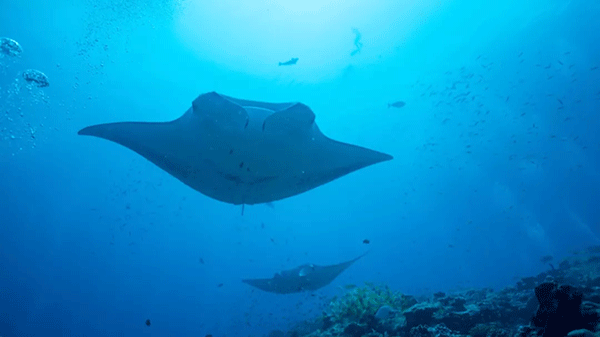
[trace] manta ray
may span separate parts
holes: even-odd
[[[305,291],[313,291],[323,287],[330,283],[340,274],[351,265],[368,253],[364,254],[351,260],[334,265],[322,266],[311,264],[305,264],[289,270],[286,270],[276,273],[273,278],[265,279],[245,279],[241,281],[245,283],[264,291],[281,294],[295,293]]]
[[[309,107],[301,103],[271,103],[233,98],[212,91],[198,96],[187,111],[179,118],[169,122],[122,122],[94,125],[81,129],[78,134],[98,137],[115,142],[134,151],[190,187],[211,198],[235,205],[249,205],[267,203],[300,194],[367,166],[393,159],[390,155],[330,139],[321,132],[315,122],[315,115]]]

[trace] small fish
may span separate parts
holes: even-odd
[[[563,104],[562,100],[557,98],[558,101],[562,106]]]
[[[595,67],[590,68],[591,71],[598,69],[598,66],[593,66]]]
[[[149,320],[148,318],[145,322],[146,327],[147,326],[150,326],[151,324],[150,318]]]
[[[370,240],[366,239],[364,239],[363,242],[363,244],[370,244]]]
[[[549,255],[546,255],[540,258],[540,262],[545,264],[546,263],[547,263],[553,260],[553,256]]]
[[[279,62],[278,66],[279,65],[280,66],[295,65],[299,59],[300,58],[292,58],[288,61],[284,62]]]
[[[204,260],[202,259],[204,258],[199,258],[199,262],[202,264],[205,264]]]
[[[396,313],[396,310],[391,307],[387,305],[383,305],[385,306],[380,307],[375,314],[374,317],[377,321],[381,321],[389,318],[392,314]]]
[[[559,60],[556,61],[561,65],[564,65],[562,64],[564,63]]]
[[[221,283],[220,283],[216,286],[219,288],[223,286],[225,284]]]
[[[393,103],[388,103],[388,108],[393,107],[397,108],[401,108],[405,106],[406,104],[406,103],[402,101],[398,101]]]

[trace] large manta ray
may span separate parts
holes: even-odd
[[[170,122],[151,123],[145,122],[126,122],[95,125],[80,130],[78,134],[100,137],[120,144],[136,152],[192,188],[214,199],[237,205],[266,203],[302,193],[357,170],[379,162],[391,160],[392,156],[357,146],[335,141],[325,136],[316,125],[315,116],[309,107],[301,103],[270,103],[238,99],[211,92],[197,96],[190,108],[179,118]]]
[[[316,290],[325,286],[332,282],[335,278],[351,265],[367,253],[348,261],[334,265],[322,266],[311,264],[305,264],[289,270],[285,270],[275,274],[273,278],[265,279],[244,279],[243,282],[264,291],[281,294],[285,294]]]

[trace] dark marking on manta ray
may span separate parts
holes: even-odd
[[[235,175],[222,172],[217,172],[220,176],[229,181],[235,182],[237,186],[238,185],[243,182],[240,177]]]
[[[240,99],[212,92],[198,95],[181,118],[168,122],[124,122],[95,125],[81,129],[78,134],[98,137],[117,143],[134,151],[193,189],[211,198],[234,205],[247,204],[251,205],[276,201],[303,193],[352,172],[394,158],[389,155],[358,146],[337,141],[329,138],[321,132],[315,123],[315,115],[309,107],[299,102],[273,103]],[[253,174],[246,174],[243,181],[235,168],[228,165],[233,149],[246,167],[252,167]],[[328,158],[325,160],[313,160],[300,163],[295,159],[301,155],[311,158]],[[228,147],[221,152],[206,149]],[[254,186],[248,191],[248,184]],[[270,183],[276,178],[278,183]],[[301,176],[295,172],[304,172]]]

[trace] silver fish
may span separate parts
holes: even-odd
[[[401,101],[396,101],[398,102],[390,103],[388,104],[388,108],[393,107],[397,108],[401,108],[405,106],[406,104],[405,102]]]

